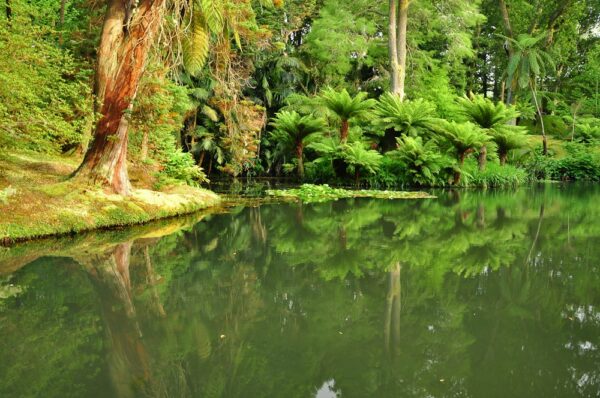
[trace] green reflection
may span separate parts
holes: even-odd
[[[401,201],[357,199],[307,205],[285,203],[235,209],[228,214],[212,215],[191,226],[94,237],[32,249],[20,248],[18,255],[5,255],[5,269],[0,290],[0,350],[4,354],[0,369],[0,396],[314,397],[320,388],[345,397],[450,396],[482,397],[594,396],[600,388],[600,265],[599,190],[575,186],[543,186],[511,192],[440,192],[437,200]],[[62,256],[31,261],[39,255]]]

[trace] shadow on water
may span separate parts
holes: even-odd
[[[572,186],[541,186],[509,192],[439,192],[438,200],[400,201],[358,199],[316,204],[278,204],[232,208],[230,212],[129,230],[106,232],[0,249],[0,396],[106,396],[325,397],[470,396],[474,397],[593,396],[600,390],[600,206],[600,192],[597,188]]]

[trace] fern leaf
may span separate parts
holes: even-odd
[[[210,35],[205,26],[201,17],[194,16],[194,20],[192,28],[188,35],[184,43],[184,66],[188,73],[192,75],[197,75],[203,68],[207,60],[210,46]]]
[[[224,14],[222,6],[221,0],[200,0],[201,8],[207,24],[211,32],[216,33],[222,32],[224,25]]]

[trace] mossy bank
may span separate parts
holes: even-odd
[[[134,189],[130,196],[125,197],[109,193],[98,187],[88,186],[72,181],[68,177],[77,165],[78,159],[70,157],[53,157],[30,153],[0,155],[0,242],[4,244],[47,236],[74,233],[90,230],[140,224],[153,220],[187,214],[220,204],[220,197],[212,192],[204,189],[180,185],[164,187],[159,191],[148,189]],[[143,170],[132,170],[132,178],[135,186],[150,188],[149,179]]]

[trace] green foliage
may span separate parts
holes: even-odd
[[[468,121],[472,122],[484,129],[493,129],[505,125],[510,121],[520,116],[514,107],[508,107],[502,102],[495,103],[491,100],[480,95],[475,95],[470,97],[464,97],[457,99],[463,109],[463,113],[467,117]]]
[[[347,121],[351,119],[365,119],[369,117],[371,109],[375,106],[376,101],[372,99],[367,99],[367,93],[362,92],[352,97],[345,88],[338,92],[330,87],[328,87],[321,93],[320,100],[325,107],[338,118],[342,121]]]
[[[366,149],[363,143],[356,141],[351,144],[346,144],[342,146],[342,152],[341,157],[348,166],[349,172],[356,175],[357,183],[361,171],[365,171],[372,174],[376,173],[379,169],[382,156],[381,154],[374,150]]]
[[[77,147],[91,130],[93,121],[91,87],[89,83],[92,70],[91,65],[84,60],[74,58],[70,51],[58,47],[46,38],[50,31],[49,27],[32,26],[18,14],[11,28],[4,22],[0,23],[0,51],[3,55],[0,59],[0,148],[21,148],[44,152],[59,152]],[[23,10],[16,8],[15,12]]]
[[[375,114],[377,117],[376,124],[383,130],[391,129],[404,135],[416,136],[429,133],[436,128],[440,124],[440,120],[435,117],[435,106],[429,102],[421,99],[410,101],[401,101],[399,97],[390,93],[386,93],[381,96],[375,110]]]
[[[548,36],[545,32],[536,36],[532,36],[527,34],[521,34],[515,39],[505,38],[511,42],[514,47],[514,52],[509,61],[507,71],[509,81],[517,81],[519,88],[527,88],[532,81],[546,74],[548,68],[553,68],[555,65],[550,54],[540,48],[540,42]]]
[[[586,181],[600,181],[600,157],[598,153],[584,145],[573,143],[569,143],[566,147],[568,155],[561,159],[554,159],[550,161],[547,166],[547,174],[549,178],[557,180]]]
[[[162,169],[158,175],[158,186],[173,184],[172,183],[182,182],[188,185],[195,186],[199,186],[201,183],[208,182],[208,180],[202,169],[196,165],[194,159],[190,153],[185,153],[180,150],[175,150],[174,152],[170,153],[166,160]]]
[[[447,122],[441,131],[441,135],[453,149],[460,163],[462,162],[467,154],[477,150],[491,140],[490,136],[477,126],[469,122],[463,123],[451,122]]]
[[[324,131],[326,127],[326,122],[321,118],[316,118],[311,115],[301,115],[294,111],[282,111],[278,113],[270,124],[274,129],[271,134],[278,144],[283,146],[288,149],[294,149],[297,144],[302,142],[308,137],[314,134],[319,133]]]
[[[326,184],[321,185],[307,184],[303,184],[298,188],[278,190],[267,190],[266,194],[272,196],[300,200],[305,203],[325,202],[333,200],[348,198],[367,198],[390,199],[416,199],[433,198],[433,196],[423,192],[379,191],[381,190],[350,190],[339,188],[333,188]]]
[[[502,166],[494,162],[488,163],[484,170],[480,170],[476,162],[467,162],[464,175],[468,177],[462,179],[462,183],[466,186],[473,186],[485,188],[510,187],[518,187],[523,185],[530,181],[530,176],[526,170],[512,165],[506,165]]]
[[[386,155],[399,162],[401,172],[404,176],[403,180],[411,185],[422,186],[436,186],[444,183],[440,179],[440,172],[444,169],[450,166],[449,161],[440,151],[434,140],[424,142],[422,137],[416,137],[404,136],[398,139],[398,149],[388,153]]]
[[[588,144],[597,142],[600,138],[600,122],[596,120],[592,121],[589,121],[585,123],[577,124],[575,134],[574,140]]]

